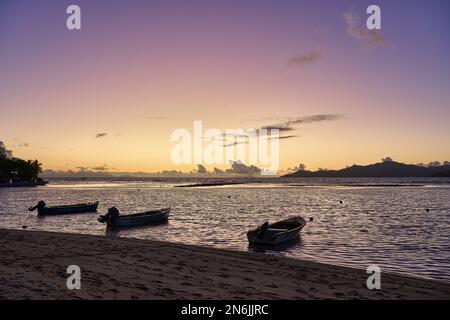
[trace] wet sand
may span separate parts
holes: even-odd
[[[238,252],[163,242],[100,236],[0,229],[0,299],[240,299],[450,299],[450,283],[436,281],[385,273],[381,273],[381,290],[371,291],[366,288],[367,275],[365,270],[361,270],[273,256],[251,252]],[[66,281],[69,276],[66,272],[68,265],[78,265],[81,269],[81,290],[67,290]]]

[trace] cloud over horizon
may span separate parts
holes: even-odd
[[[300,136],[298,135],[289,135],[285,136],[280,136],[277,138],[270,138],[273,139],[283,140],[287,139],[296,138]]]
[[[302,67],[313,63],[319,60],[320,60],[321,56],[319,52],[313,51],[306,54],[302,54],[292,57],[289,61],[288,65],[291,66]]]
[[[279,123],[267,125],[261,127],[255,130],[256,136],[257,137],[261,135],[269,135],[271,130],[279,130],[280,133],[293,131],[297,130],[298,125],[314,123],[318,122],[331,121],[338,120],[344,116],[337,114],[319,114],[317,115],[313,115],[300,117],[290,118],[285,119],[284,121],[278,118],[273,118],[274,119],[278,119],[281,121]],[[222,147],[230,147],[235,146],[241,144],[248,144],[250,139],[253,135],[243,133],[237,134],[223,134],[215,139],[222,141]],[[280,140],[285,140],[299,137],[298,135],[292,134],[290,135],[281,135],[277,138],[273,137],[268,138],[271,140],[277,139]],[[266,120],[272,118],[266,118]]]
[[[381,33],[377,30],[370,30],[366,28],[366,26],[361,24],[359,18],[356,14],[351,11],[347,11],[349,12],[344,13],[343,18],[346,23],[347,33],[359,41],[366,46],[373,47],[379,46],[383,47],[388,44],[386,40]]]
[[[261,129],[265,129],[269,130],[273,129],[277,129],[281,132],[284,132],[296,130],[295,126],[297,125],[308,124],[318,122],[329,121],[333,121],[342,118],[342,116],[337,114],[319,114],[317,115],[306,116],[300,117],[292,118],[280,123],[263,126]]]
[[[103,165],[94,167],[92,167],[93,172],[94,171],[108,171],[112,169],[114,169],[110,167],[106,164]]]

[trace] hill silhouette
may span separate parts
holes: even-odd
[[[346,177],[350,178],[363,177],[450,177],[450,165],[432,166],[427,167],[409,164],[405,164],[393,161],[382,161],[384,162],[364,166],[356,165],[339,170],[324,170],[312,171],[302,170],[283,176],[288,178],[299,177],[318,177],[323,178]]]

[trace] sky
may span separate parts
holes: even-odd
[[[284,169],[303,163],[310,169],[324,168],[335,169],[348,165],[375,163],[388,156],[402,162],[413,163],[450,160],[450,87],[450,2],[446,0],[416,1],[395,0],[381,1],[221,0],[83,1],[79,0],[0,0],[0,139],[18,157],[41,160],[45,169],[63,170],[100,167],[115,171],[131,171],[190,170],[195,164],[175,165],[171,159],[171,151],[175,144],[171,139],[172,132],[180,127],[193,131],[194,120],[202,121],[205,129],[259,128],[276,125],[289,129],[280,132],[287,138],[280,140],[280,167]],[[381,9],[381,30],[369,32],[365,25],[367,6],[377,4]],[[68,30],[66,9],[71,3],[81,7],[81,30]]]

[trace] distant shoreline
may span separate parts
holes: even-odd
[[[450,283],[382,272],[382,289],[375,291],[368,290],[365,285],[368,274],[362,270],[249,252],[241,252],[163,242],[100,236],[0,229],[0,244],[2,284],[0,291],[0,299],[211,299],[417,299],[450,299]],[[77,265],[81,268],[82,290],[68,290],[66,286],[67,275],[66,270],[69,265]]]
[[[193,188],[234,187],[259,186],[270,185],[284,187],[331,187],[335,186],[339,187],[360,188],[408,188],[434,186],[450,186],[450,178],[433,177],[393,178],[395,177],[381,178],[320,178],[312,177],[290,178],[281,178],[277,177],[271,178],[266,177],[262,178],[257,177],[239,178],[190,177],[182,178],[178,177],[158,178],[133,178],[112,177],[108,178],[91,178],[87,179],[75,178],[54,178],[49,180],[51,185],[65,182],[85,184],[100,182],[105,183],[124,183],[131,182],[140,184],[151,183],[162,186],[166,184],[172,185],[175,188]]]
[[[0,188],[12,188],[31,187],[44,186],[48,184],[50,182],[48,181],[38,181],[36,182],[22,182],[4,183],[0,183]]]

